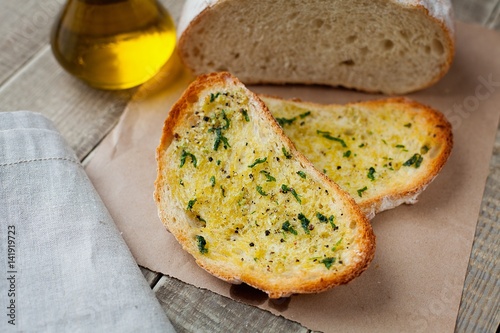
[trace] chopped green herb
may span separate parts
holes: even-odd
[[[337,230],[338,228],[334,223],[334,216],[332,215],[328,218],[322,214],[318,212],[317,211],[316,216],[320,222],[324,223],[328,223],[329,222],[334,230]]]
[[[221,160],[217,160],[216,163],[218,166],[221,164]]]
[[[330,269],[331,267],[334,263],[335,262],[335,258],[333,257],[327,257],[329,258],[323,258],[325,259],[321,260],[321,263],[323,263],[327,269]]]
[[[347,147],[346,143],[342,139],[335,137],[331,136],[330,132],[317,130],[317,134],[318,134],[327,139],[330,140],[339,142],[344,148]]]
[[[404,125],[405,127],[410,128],[411,128],[412,124],[410,123],[408,123]]]
[[[187,206],[187,210],[192,210],[193,207],[197,200],[198,199],[193,199],[189,201]]]
[[[338,229],[339,228],[335,225],[334,220],[335,219],[334,215],[332,215],[328,218],[328,222],[329,220],[331,227],[332,225],[332,228],[334,231]]]
[[[182,186],[184,186],[183,180],[181,179],[180,178],[179,184]]]
[[[394,171],[394,168],[393,168],[391,163],[393,162],[389,163],[390,164],[385,164],[382,166],[392,171]]]
[[[317,211],[316,216],[320,222],[325,223],[327,223],[328,222],[328,218],[322,214],[318,212]]]
[[[414,165],[415,168],[419,168],[423,160],[423,157],[419,154],[414,154],[410,159],[403,163],[403,166],[410,166]]]
[[[284,184],[282,184],[281,187],[282,192],[285,193],[291,192],[295,199],[300,203],[301,203],[301,201],[300,197],[293,188],[291,188]]]
[[[225,189],[221,186],[223,185],[220,186],[221,192],[223,197],[225,197]]]
[[[230,120],[228,119],[226,114],[224,110],[222,110],[222,112],[223,120],[227,123],[220,129],[224,129],[224,130],[229,128],[230,124]]]
[[[265,170],[261,170],[260,173],[264,174],[267,179],[267,182],[273,182],[277,180],[272,176],[271,176],[269,172]]]
[[[294,189],[290,189],[291,192],[295,199],[301,204],[301,200],[299,196]]]
[[[367,190],[367,189],[366,185],[364,188],[360,189],[357,190],[357,192],[360,198],[361,196],[362,198],[362,193]]]
[[[214,187],[216,182],[215,178],[213,175],[210,179],[211,186]]]
[[[361,148],[365,147],[365,143],[363,143],[358,146],[360,148]]]
[[[215,100],[220,94],[220,92],[219,92],[215,94],[211,93],[210,96],[210,101],[211,103],[215,101]]]
[[[246,122],[249,122],[250,121],[250,117],[249,119],[248,113],[246,109],[241,109],[240,111],[242,114]]]
[[[206,247],[207,244],[206,241],[203,236],[197,235],[196,237],[198,248],[200,252],[200,253],[204,254],[208,253],[208,249]]]
[[[192,154],[184,150],[183,150],[181,154],[180,163],[180,167],[181,169],[184,165],[187,157],[190,157],[193,165],[195,166],[193,167],[197,167],[197,161],[196,157]]]
[[[268,194],[263,190],[261,186],[257,186],[256,188],[257,192],[263,196],[267,196]]]
[[[415,168],[419,168],[421,164],[423,161],[423,157],[420,155],[419,155],[416,162],[415,163]]]
[[[397,148],[405,148],[405,145],[397,144],[399,145],[394,146]]]
[[[351,151],[349,150],[345,152],[344,151],[343,157],[347,157],[347,158],[351,156]]]
[[[197,215],[196,218],[200,221],[205,223],[206,225],[206,220],[204,220],[201,216]]]
[[[284,127],[286,125],[291,125],[296,119],[296,117],[292,117],[294,118],[288,118],[290,119],[284,118],[276,118],[276,119],[281,127]]]
[[[387,145],[387,143],[385,139],[382,139],[382,142]]]
[[[301,225],[304,230],[308,235],[310,232],[309,228],[310,220],[309,220],[301,213],[298,214],[298,218],[301,222]]]
[[[425,146],[422,146],[421,150],[421,154],[423,155],[427,153],[430,149],[427,145],[423,145]]]
[[[368,172],[367,177],[372,181],[376,180],[375,179],[375,176],[374,175],[376,171],[373,167],[370,167]]]
[[[295,235],[297,235],[297,231],[291,225],[289,221],[287,221],[282,224],[282,230],[286,231],[284,232],[289,232]],[[267,236],[267,233],[266,234]]]
[[[300,118],[303,119],[311,114],[311,111],[308,111],[299,115]]]
[[[344,239],[342,238],[338,241],[337,242],[332,248],[332,251],[335,251],[342,241]]]
[[[259,164],[263,163],[267,161],[267,157],[263,158],[259,158],[254,161],[251,165],[248,165],[249,168],[252,168],[258,164]]]
[[[298,171],[297,173],[301,178],[306,179],[306,173],[302,171]]]
[[[281,184],[281,191],[283,191],[283,193],[288,193],[289,190],[290,192],[290,188],[287,186],[289,185]]]
[[[289,159],[293,156],[284,148],[286,147],[282,147],[282,151],[286,159]]]
[[[224,144],[224,148],[227,149],[227,147],[231,147],[229,143],[228,144],[228,139],[222,135],[222,129],[220,128],[213,128],[208,131],[210,132],[215,132],[216,134],[216,136],[213,148],[214,151],[217,151],[219,147],[221,142]]]

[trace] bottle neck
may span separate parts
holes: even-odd
[[[77,33],[83,33],[87,35],[113,35],[136,30],[148,25],[158,19],[164,12],[160,4],[155,0],[68,0],[63,10],[62,17],[62,25]]]

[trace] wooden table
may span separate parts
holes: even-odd
[[[49,44],[49,34],[52,23],[65,0],[47,0],[43,1],[27,0],[0,0],[0,111],[31,110],[43,113],[53,121],[84,163],[93,150],[115,125],[135,90],[112,92],[95,90],[80,82],[63,71],[52,56]],[[500,173],[500,133],[499,129],[490,166],[490,171],[485,190],[463,291],[462,298],[455,331],[494,332],[500,321]],[[233,332],[309,332],[308,328],[254,307],[236,302],[209,291],[199,289],[175,279],[140,268],[178,332],[220,331]],[[500,30],[500,0],[453,0],[456,18],[463,21],[477,23],[492,29]],[[185,0],[162,0],[177,22],[183,4]]]

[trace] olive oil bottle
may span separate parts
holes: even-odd
[[[51,41],[52,50],[58,62],[69,72],[92,86],[103,89],[124,89],[140,85],[155,75],[171,56],[174,50],[176,41],[175,27],[169,13],[155,0],[68,0],[61,12],[52,30]]]

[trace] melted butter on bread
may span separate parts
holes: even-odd
[[[451,126],[442,114],[423,105],[405,98],[397,98],[344,105],[325,105],[260,96],[272,113],[276,117],[287,135],[297,147],[313,164],[352,196],[370,218],[380,211],[392,208],[403,203],[415,203],[417,197],[435,177],[444,165],[452,149],[452,135]]]
[[[280,297],[302,292],[317,292],[348,281],[364,270],[373,256],[374,238],[370,226],[350,197],[320,173],[300,154],[283,134],[260,100],[235,79],[224,73],[200,78],[204,85],[187,91],[184,99],[174,106],[171,122],[158,149],[159,171],[156,194],[162,220],[187,251],[195,257],[198,264],[216,276],[232,282],[245,282],[265,291],[272,297]]]

